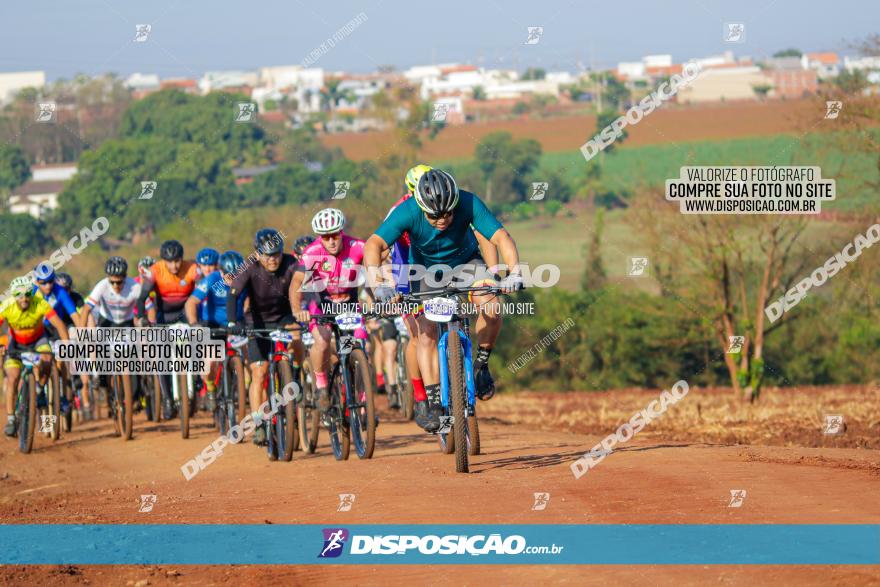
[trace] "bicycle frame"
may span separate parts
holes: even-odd
[[[286,432],[288,427],[296,426],[295,410],[293,419],[289,421],[284,420],[286,416],[284,410],[276,402],[275,396],[282,391],[276,388],[276,377],[280,361],[286,361],[290,364],[287,347],[293,340],[293,335],[280,327],[276,329],[261,328],[257,329],[246,329],[246,335],[271,340],[273,347],[267,358],[268,362],[267,378],[268,378],[267,396],[274,413],[270,418],[261,421],[261,425],[265,426],[267,439],[267,451],[271,460],[279,459],[288,452],[282,432]],[[295,438],[293,444],[293,450],[297,449],[297,443]],[[277,434],[273,432],[273,427],[277,428]]]
[[[467,392],[467,400],[468,416],[474,416],[475,410],[476,396],[472,360],[472,343],[470,338],[467,334],[467,319],[455,317],[449,324],[439,324],[438,354],[441,358],[446,356],[449,335],[458,335],[461,339],[463,351],[463,361],[465,369],[465,380]],[[441,402],[444,408],[449,409],[449,375],[447,361],[439,360],[441,392]],[[458,325],[459,321],[464,321],[465,330],[460,329]]]

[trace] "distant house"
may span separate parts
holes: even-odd
[[[768,70],[764,73],[770,77],[773,89],[770,97],[781,98],[800,98],[817,92],[817,72],[811,69],[809,70]]]
[[[67,182],[75,175],[77,168],[75,163],[35,165],[31,168],[32,178],[14,190],[9,199],[9,209],[12,214],[28,214],[36,218],[42,218],[47,211],[57,209],[58,201],[58,195],[63,189]]]
[[[809,67],[809,60],[802,57],[769,58],[764,61],[765,73],[770,79],[773,87],[770,97],[781,98],[799,98],[817,92],[817,71]]]
[[[273,171],[277,168],[277,165],[272,164],[270,165],[234,168],[232,171],[235,178],[235,185],[241,185],[251,183],[256,176]]]
[[[230,70],[232,71],[212,71],[206,72],[198,82],[198,85],[203,94],[218,90],[224,90],[241,91],[241,88],[252,88],[258,85],[258,73],[250,71]]]
[[[774,57],[763,60],[762,63],[768,69],[793,71],[806,69],[803,64],[801,57]]]
[[[194,79],[180,78],[170,78],[161,81],[160,86],[160,90],[172,89],[176,89],[188,94],[198,94],[199,92],[198,82]]]
[[[801,57],[803,69],[811,69],[816,72],[818,79],[826,79],[832,77],[836,77],[840,71],[840,60],[838,54],[831,52],[822,52],[818,53],[806,53]]]
[[[131,90],[133,99],[140,99],[160,89],[160,80],[158,75],[154,74],[150,74],[134,73],[125,80],[124,85]]]

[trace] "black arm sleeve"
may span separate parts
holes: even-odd
[[[145,287],[142,285],[140,294],[137,300],[137,304],[138,316],[145,320],[147,318],[145,303],[150,294],[153,290],[155,286],[154,282],[149,288]],[[158,306],[159,300],[157,296],[157,308]]]

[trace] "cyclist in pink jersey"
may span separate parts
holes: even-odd
[[[309,329],[315,341],[310,350],[310,358],[318,391],[318,407],[324,412],[329,406],[327,371],[330,365],[331,341],[331,329],[311,319],[312,314],[323,314],[321,305],[338,304],[355,304],[358,300],[358,288],[363,280],[359,270],[362,262],[364,241],[347,235],[343,232],[345,217],[340,210],[329,208],[318,212],[312,220],[312,229],[319,237],[303,251],[291,282],[289,296],[293,315],[301,322],[309,322]],[[354,333],[355,337],[366,341],[367,333],[362,324]],[[303,293],[308,294],[307,309],[302,309]]]

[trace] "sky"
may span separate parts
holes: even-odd
[[[466,62],[489,68],[542,67],[549,70],[615,66],[619,61],[637,61],[646,54],[671,54],[676,62],[731,50],[738,56],[763,57],[783,48],[856,54],[852,44],[880,30],[880,3],[873,0],[836,0],[832,2],[785,0],[684,0],[611,2],[552,0],[505,2],[501,0],[447,0],[427,2],[396,0],[333,1],[281,0],[49,0],[34,1],[6,0],[0,3],[0,72],[44,70],[50,80],[82,73],[93,75],[112,72],[124,77],[136,72],[199,78],[206,70],[255,69],[261,66],[298,64],[335,32],[363,12],[362,23],[312,64],[331,71],[369,72],[384,64],[402,69],[419,64]],[[725,23],[743,23],[746,30],[743,43],[725,43],[723,37]],[[145,42],[134,42],[137,24],[151,24],[151,30]],[[544,27],[538,44],[525,44],[529,27]]]

